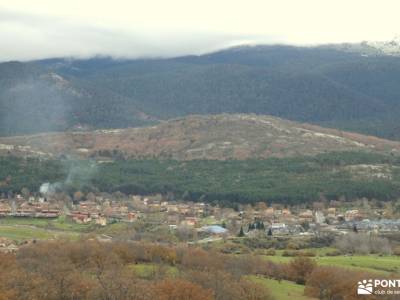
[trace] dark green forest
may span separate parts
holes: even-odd
[[[98,164],[93,161],[64,161],[29,159],[10,157],[0,159],[0,192],[5,193],[12,191],[17,192],[25,187],[32,191],[37,191],[43,182],[59,183],[57,188],[72,193],[77,190],[86,192],[93,191],[114,192],[118,191],[129,194],[173,193],[177,199],[212,202],[230,206],[236,203],[250,203],[261,201],[294,204],[314,201],[324,197],[328,199],[336,199],[343,197],[349,200],[362,197],[371,199],[390,200],[400,197],[400,159],[396,157],[356,152],[334,152],[313,157],[275,158],[260,160],[232,161],[208,161],[132,160]],[[363,174],[355,173],[347,167],[361,164],[371,164],[384,166],[390,174],[390,178],[377,178],[372,171]]]
[[[398,116],[400,112],[400,86],[397,81],[400,76],[400,58],[391,56],[375,55],[364,56],[359,53],[341,51],[324,47],[257,46],[233,48],[205,55],[181,57],[168,59],[114,60],[110,58],[95,58],[82,60],[54,59],[24,63],[11,62],[0,64],[0,135],[10,135],[48,131],[74,129],[79,125],[89,128],[118,128],[144,125],[167,119],[193,114],[248,113],[266,114],[293,120],[312,123],[394,139],[400,139]]]

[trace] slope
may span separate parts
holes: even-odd
[[[96,158],[99,160],[114,159],[151,158],[174,159],[178,160],[211,159],[223,160],[236,159],[259,159],[271,157],[292,157],[338,151],[356,151],[397,155],[400,150],[400,143],[362,135],[293,122],[269,116],[237,114],[235,115],[223,114],[219,115],[202,116],[198,115],[166,121],[155,126],[123,129],[40,134],[36,135],[4,138],[0,138],[0,151],[4,154],[10,153],[15,155],[30,156],[69,156],[87,158]]]

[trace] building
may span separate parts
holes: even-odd
[[[269,229],[267,229],[267,232],[270,228],[274,235],[288,235],[290,233],[289,230],[288,226],[284,223],[272,223]]]
[[[227,229],[221,226],[217,225],[213,225],[209,226],[205,226],[201,228],[200,227],[200,231],[202,231],[210,234],[217,235],[222,235],[227,233],[228,231]]]

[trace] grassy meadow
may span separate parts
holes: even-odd
[[[278,300],[294,300],[292,299],[301,300],[311,300],[316,298],[311,298],[304,295],[304,286],[295,283],[290,281],[285,280],[277,281],[279,280],[269,279],[265,278],[256,276],[248,276],[248,279],[265,286],[270,290],[273,297]]]
[[[25,240],[30,240],[34,239],[39,240],[59,238],[78,238],[81,234],[90,231],[91,225],[76,224],[68,221],[63,217],[55,219],[23,218],[18,218],[9,217],[5,218],[0,218],[0,237],[8,238],[17,242]]]
[[[314,258],[318,265],[334,266],[352,269],[361,271],[365,271],[385,275],[389,275],[393,273],[400,274],[400,256],[387,255],[383,256],[375,255],[349,255],[329,256],[319,255]],[[274,256],[262,256],[266,259],[276,263],[287,263],[294,257],[281,256],[279,252]]]

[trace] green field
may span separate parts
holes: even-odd
[[[132,265],[130,266],[140,278],[150,278],[154,277],[157,273],[164,273],[168,276],[170,277],[174,277],[178,275],[179,270],[175,267],[166,265],[156,264],[145,264],[141,263],[143,264],[138,264]]]
[[[70,232],[66,232],[54,230],[50,230],[32,226],[26,225],[0,225],[0,237],[8,238],[15,241],[19,241],[36,239],[40,240],[41,239],[67,238],[76,238],[80,235],[78,233]]]
[[[368,272],[379,273],[383,275],[388,275],[392,273],[400,273],[400,257],[396,256],[388,256],[366,255],[345,256],[318,256],[314,258],[319,265],[325,265],[343,267],[364,271]],[[287,263],[294,257],[285,257],[277,255],[278,256],[262,256],[273,262],[280,263]]]
[[[93,224],[78,224],[67,220],[65,216],[60,216],[59,218],[53,219],[28,218],[8,217],[0,218],[0,225],[29,225],[41,228],[52,230],[68,231],[77,232],[87,232],[93,229]]]
[[[351,267],[362,268],[370,271],[377,272],[400,273],[400,257],[396,256],[380,256],[374,255],[362,256],[356,255],[358,256],[345,256],[323,257],[317,257],[316,259],[319,264],[324,265],[334,265],[347,267]]]
[[[102,235],[100,234],[111,235],[116,235],[131,229],[132,224],[124,223],[113,223],[103,227],[93,223],[85,224],[78,224],[67,219],[63,216],[55,219],[23,218],[18,218],[12,217],[0,218],[0,237],[3,237],[18,241],[33,239],[49,239],[62,237],[71,238],[76,238],[82,235],[89,234]]]
[[[310,300],[316,298],[311,298],[304,295],[304,286],[288,281],[284,280],[280,281],[256,276],[248,276],[249,279],[257,283],[262,284],[270,290],[272,295],[275,300]]]
[[[23,218],[5,217],[7,218],[0,218],[0,237],[4,237],[16,241],[36,239],[70,238],[77,238],[81,233],[88,232],[92,229],[93,225],[82,225],[67,221],[64,216],[56,219]]]

